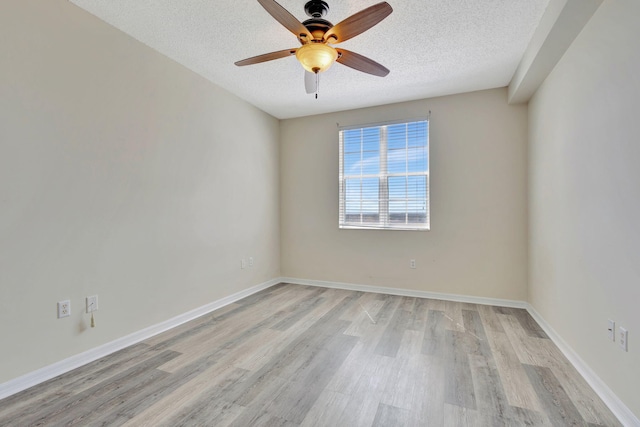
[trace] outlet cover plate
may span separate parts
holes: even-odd
[[[620,327],[619,330],[619,344],[622,350],[626,352],[627,350],[628,352],[628,332],[626,328]]]
[[[71,313],[70,302],[70,300],[64,300],[57,303],[58,317],[59,318],[69,317]]]

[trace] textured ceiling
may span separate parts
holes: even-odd
[[[71,0],[72,2],[133,37],[274,116],[282,119],[499,87],[508,86],[549,0],[387,0],[395,10],[390,16],[368,31],[338,46],[367,56],[390,69],[391,73],[384,78],[368,75],[338,64],[320,76],[319,98],[306,94],[303,81],[304,71],[293,56],[251,66],[235,67],[234,62],[255,55],[299,46],[296,38],[269,15],[256,0]],[[331,9],[325,18],[335,24],[354,13],[374,4],[379,0],[327,0]],[[304,11],[305,0],[279,0],[280,4],[302,21],[308,18]]]

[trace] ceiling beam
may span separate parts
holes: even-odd
[[[508,100],[509,104],[527,103],[531,97],[560,60],[566,51],[594,14],[604,0],[551,0],[536,30],[508,87]]]

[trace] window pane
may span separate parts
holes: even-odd
[[[362,171],[362,175],[377,175],[380,170],[380,161],[378,152],[363,152]]]
[[[406,207],[407,202],[405,201],[390,201],[389,206],[389,213],[396,216],[399,214],[404,214],[406,211],[407,205]]]
[[[407,160],[408,172],[422,172],[427,170],[426,151],[426,147],[415,147],[407,149]]]
[[[344,155],[344,175],[361,175],[361,155],[358,151],[358,153],[350,153]]]
[[[363,200],[362,205],[362,222],[376,222],[379,220],[378,205],[377,201]]]
[[[345,220],[349,222],[360,221],[361,209],[361,179],[347,179],[345,182]]]
[[[398,173],[406,173],[407,165],[406,163],[407,159],[406,157],[407,153],[406,149],[398,149],[388,150],[387,155],[387,169],[389,174]]]
[[[407,197],[417,199],[422,199],[426,197],[426,176],[407,176]]]
[[[363,151],[379,151],[380,147],[380,128],[376,127],[374,128],[367,128],[363,129],[362,136],[362,145]]]
[[[346,204],[345,211],[347,215],[359,215],[361,211],[360,200],[355,200],[357,201],[347,201]]]
[[[377,223],[379,220],[379,179],[375,178],[362,179],[362,222]]]
[[[408,199],[407,204],[407,212],[412,213],[422,213],[422,214],[426,213],[426,199],[422,198],[424,199]]]
[[[427,196],[426,192],[427,186],[427,176],[410,176],[408,179],[408,189],[407,212],[407,220],[410,222],[426,222],[427,214]]]
[[[426,146],[427,140],[426,133],[427,135],[427,122],[414,122],[407,125],[408,142],[408,146],[412,147],[415,146]]]
[[[362,217],[359,211],[355,212],[357,213],[346,213],[345,216],[345,222],[352,223],[360,223],[361,221],[361,217]]]
[[[406,177],[389,177],[388,180],[389,200],[405,200],[407,197],[407,192]]]
[[[353,130],[343,131],[343,137],[344,149],[345,153],[353,153],[361,151],[361,132],[359,129]]]
[[[350,178],[345,180],[345,187],[346,195],[350,198],[360,198],[361,190],[361,179],[357,178]]]
[[[427,207],[426,199],[417,199],[413,200],[409,199],[407,203],[407,218],[409,222],[422,222],[426,221],[426,217]]]
[[[407,222],[410,223],[425,223],[427,219],[426,215],[426,211],[425,213],[413,213],[409,212],[408,214],[407,212]]]
[[[389,219],[390,223],[406,223],[406,201],[389,201]]]
[[[379,196],[379,178],[367,178],[362,180],[362,199],[375,200],[377,204]],[[376,211],[379,209],[376,205]]]
[[[392,149],[405,148],[407,144],[406,129],[406,124],[400,124],[396,125],[391,125],[387,127],[388,143],[388,149]]]
[[[379,178],[365,178],[367,179],[354,178],[350,179],[345,179],[345,221],[356,224],[373,223],[379,222]]]

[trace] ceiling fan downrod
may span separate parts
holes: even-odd
[[[321,0],[310,0],[305,4],[304,9],[307,15],[312,18],[321,18],[325,16],[329,10],[329,6],[325,1]]]

